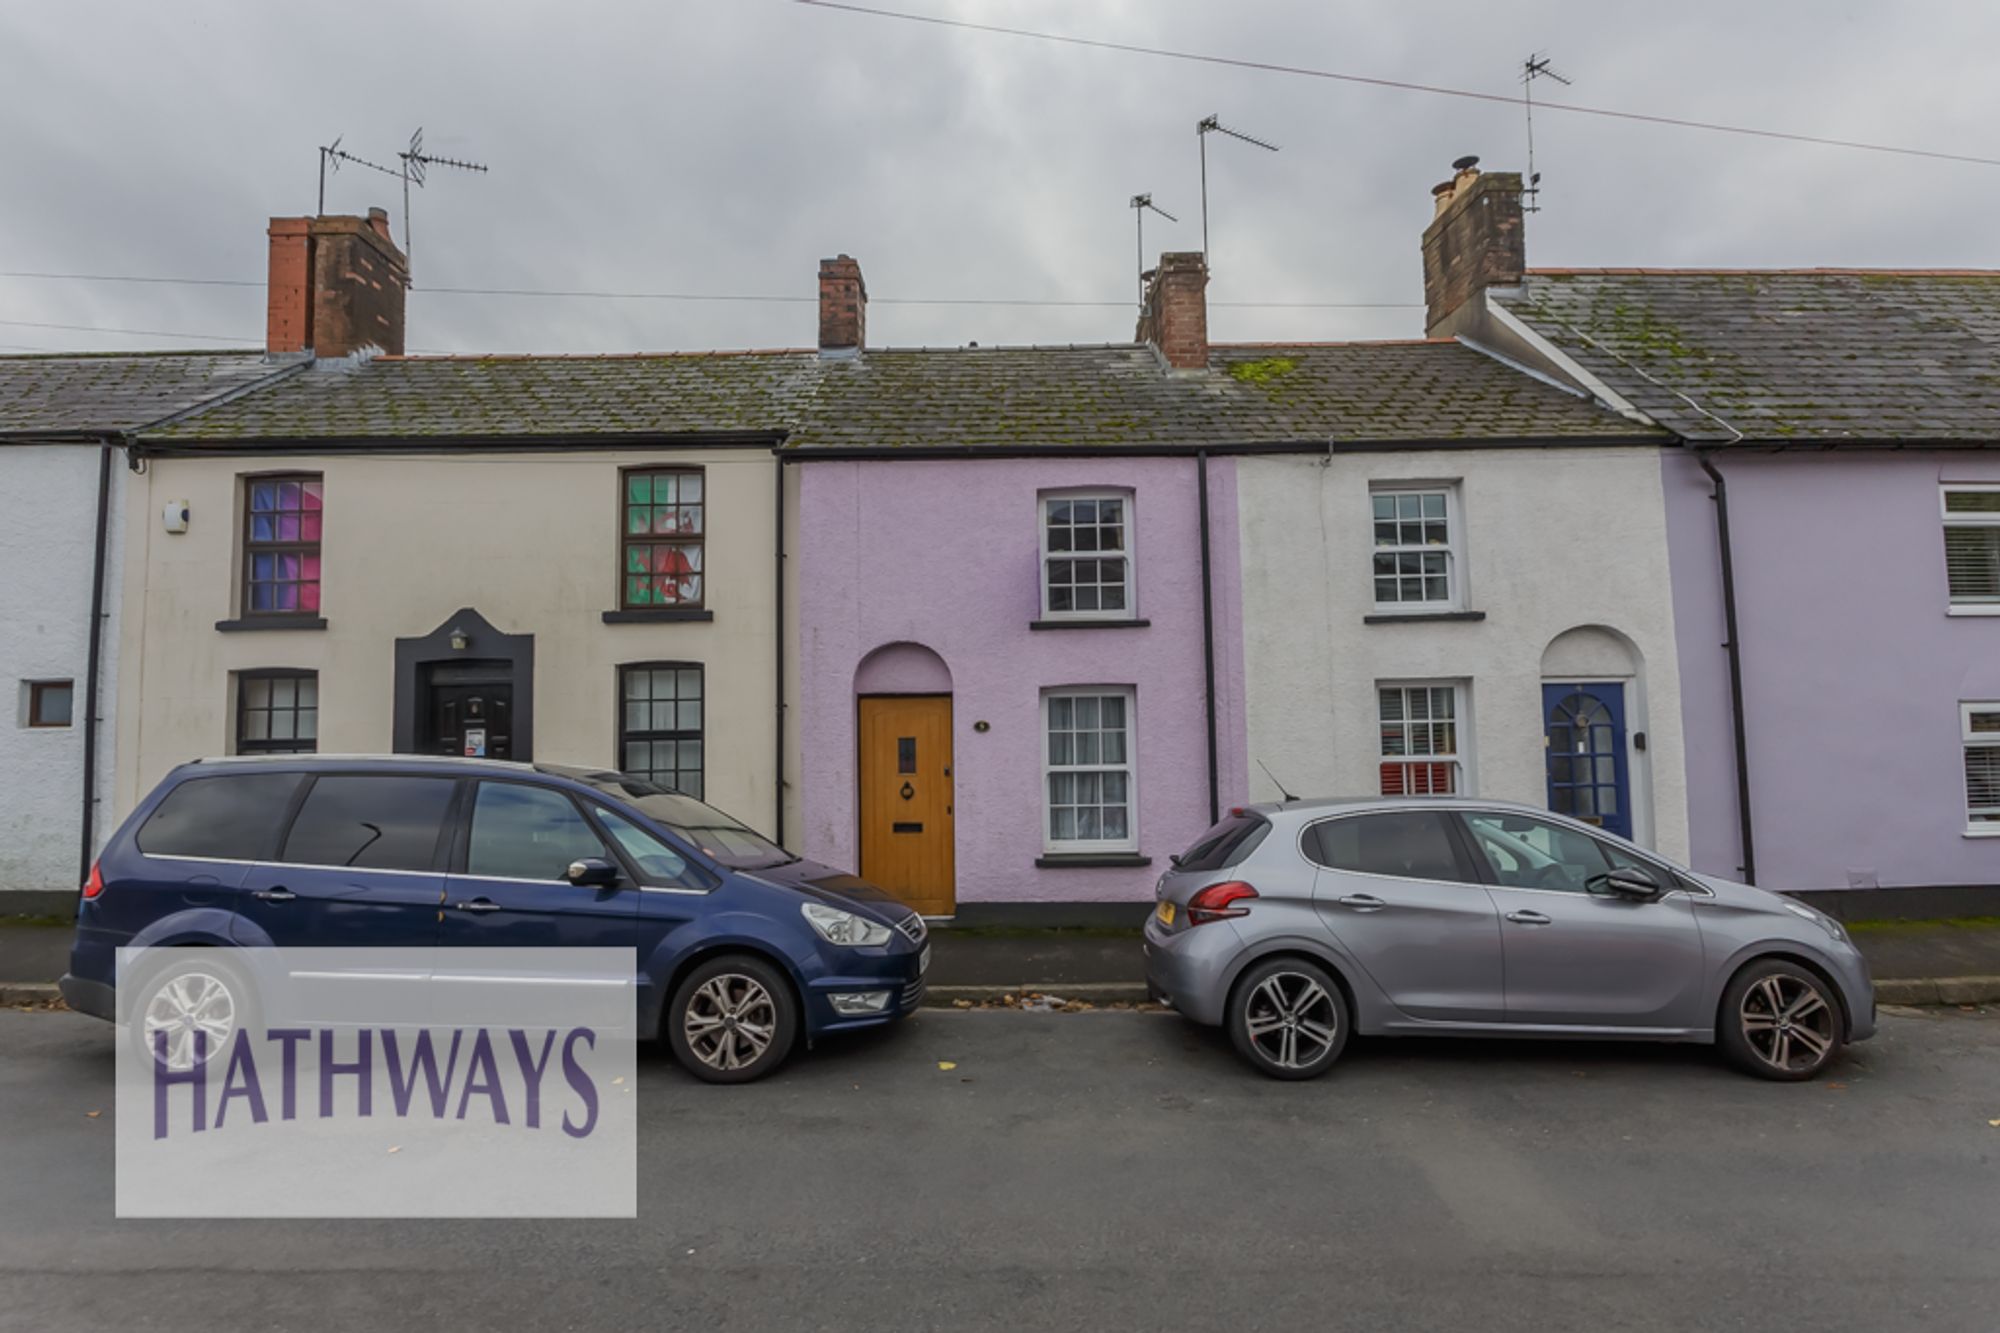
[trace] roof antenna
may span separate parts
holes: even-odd
[[[428,154],[423,151],[423,129],[419,127],[411,136],[409,148],[397,154],[402,162],[404,217],[404,252],[407,272],[411,268],[413,248],[410,226],[409,187],[412,182],[420,188],[424,185],[428,167],[435,165],[483,173],[489,172],[485,164]]]
[[[1291,802],[1299,799],[1290,793],[1265,764],[1260,759],[1256,761],[1261,768],[1277,788],[1282,802]]]
[[[401,177],[401,171],[364,159],[344,150],[341,146],[344,136],[336,136],[331,144],[319,148],[319,171],[318,216],[325,216],[325,196],[326,182],[329,171],[337,174],[342,162],[350,162],[388,175]]]
[[[1207,135],[1211,132],[1217,132],[1272,152],[1280,151],[1278,146],[1222,125],[1218,116],[1212,114],[1198,122],[1197,131],[1201,157],[1201,199],[1203,230],[1203,253],[1204,269],[1208,268],[1209,240],[1205,147]]]
[[[1536,52],[1523,62],[1522,79],[1527,137],[1527,166],[1528,174],[1524,196],[1524,210],[1530,212],[1540,211],[1538,200],[1540,175],[1534,168],[1534,147],[1532,117],[1532,88],[1534,80],[1539,77],[1548,77],[1565,86],[1571,86],[1572,80],[1552,68],[1546,52]]]
[[[1135,220],[1137,224],[1137,240],[1139,305],[1142,316],[1145,308],[1145,251],[1143,243],[1143,218],[1146,211],[1150,210],[1175,223],[1179,220],[1173,215],[1158,207],[1153,201],[1150,192],[1132,195],[1129,205],[1135,212]]]

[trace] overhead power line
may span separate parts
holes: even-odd
[[[836,0],[794,0],[800,4],[814,8],[1104,50],[1495,103],[1520,104],[1516,96],[1189,51],[1169,49],[878,8]],[[1536,110],[1591,116],[1674,127],[1970,164],[2000,167],[2000,158],[1845,139],[1561,102],[1536,102]]]
[[[219,335],[203,333],[146,329],[131,329],[0,319],[0,326],[134,336],[183,338],[223,342],[246,348],[261,347],[263,340],[261,336],[247,338],[234,335]]]
[[[726,293],[720,294],[596,290],[500,289],[414,286],[411,290],[420,294],[572,299],[817,304],[818,296]],[[1130,308],[1131,301],[1021,298],[871,297],[870,305],[1039,307],[1044,308]],[[0,278],[263,288],[261,281],[16,271],[0,273]],[[1419,302],[1263,301],[1211,301],[1211,307],[1246,308],[1349,309],[1394,309],[1421,308]]]

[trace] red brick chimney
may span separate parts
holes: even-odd
[[[858,353],[865,346],[866,288],[858,262],[844,253],[822,261],[819,272],[819,349],[822,354]]]
[[[1146,276],[1145,301],[1134,338],[1154,346],[1172,369],[1205,369],[1209,364],[1205,292],[1208,276],[1203,255],[1198,252],[1164,252],[1157,267]]]
[[[1480,173],[1475,156],[1455,161],[1453,177],[1432,189],[1436,214],[1422,236],[1427,337],[1450,336],[1469,320],[1458,318],[1472,300],[1488,286],[1518,286],[1524,278],[1525,262],[1521,175],[1510,172]]]
[[[407,261],[390,237],[387,212],[372,207],[367,217],[339,216],[272,218],[269,227],[267,353],[280,354],[308,351],[321,358],[340,358],[368,346],[399,355],[404,351]]]

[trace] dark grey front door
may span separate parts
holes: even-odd
[[[435,754],[500,759],[527,759],[526,754],[516,755],[513,726],[513,683],[504,677],[505,664],[466,663],[432,668],[428,682],[425,723],[422,738],[424,751]]]

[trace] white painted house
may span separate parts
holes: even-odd
[[[0,357],[0,494],[7,502],[6,522],[0,525],[0,682],[13,711],[0,725],[0,914],[66,910],[87,870],[88,860],[111,830],[109,822],[124,500],[129,488],[124,443],[132,433],[254,383],[272,370],[260,352]],[[99,607],[99,633],[92,638],[93,606]]]

